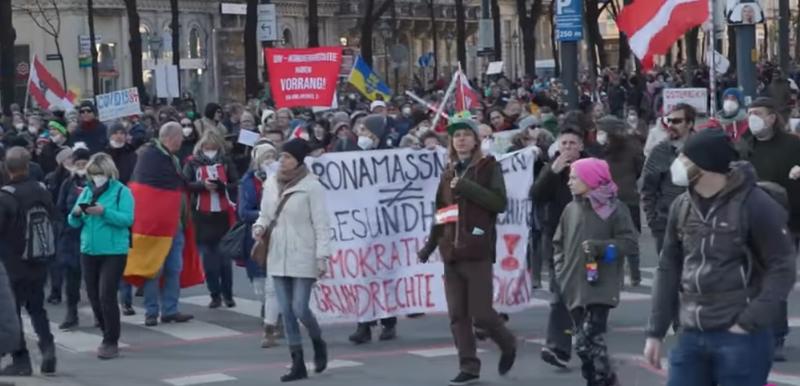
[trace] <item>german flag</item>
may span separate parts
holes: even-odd
[[[178,230],[182,216],[185,242],[183,252],[183,262],[180,280],[181,289],[204,283],[204,274],[196,245],[194,228],[189,213],[180,213],[183,207],[182,202],[188,202],[187,192],[178,185],[174,184],[176,177],[163,171],[176,169],[172,164],[158,161],[165,155],[153,146],[143,152],[134,172],[134,181],[128,184],[136,203],[132,231],[132,243],[128,256],[124,276],[126,281],[138,287],[142,286],[145,281],[156,277],[163,266],[172,245],[174,236]]]

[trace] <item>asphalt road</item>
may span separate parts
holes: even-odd
[[[74,332],[55,331],[58,345],[58,375],[54,377],[0,378],[0,382],[15,382],[19,385],[85,385],[89,386],[194,385],[277,385],[289,362],[289,355],[286,346],[261,350],[258,308],[243,270],[237,268],[235,291],[239,305],[236,309],[206,309],[208,298],[203,286],[182,293],[182,311],[195,314],[196,319],[188,324],[144,327],[142,313],[123,320],[121,358],[103,362],[95,358],[94,352],[101,339],[98,329],[92,327],[92,319],[88,304],[82,304],[81,328]],[[446,315],[428,315],[419,319],[401,319],[398,325],[399,339],[389,342],[378,342],[356,347],[346,341],[354,325],[330,325],[323,328],[332,360],[328,371],[296,385],[356,386],[445,385],[458,371],[456,358]],[[608,340],[623,385],[653,386],[665,384],[665,373],[652,370],[642,362],[643,330],[650,307],[650,287],[655,256],[652,240],[644,235],[642,239],[644,285],[636,289],[626,288],[621,306],[611,312]],[[483,361],[482,385],[542,385],[553,386],[582,385],[579,362],[574,357],[569,370],[558,371],[538,359],[546,327],[547,307],[539,306],[511,316],[510,326],[518,336],[520,349],[516,365],[507,378],[497,375],[496,369],[499,353],[493,344],[482,343],[480,356]],[[770,381],[778,385],[800,385],[800,334],[789,336],[788,362],[776,365]],[[800,293],[794,292],[790,301],[791,325],[800,327]],[[54,327],[63,319],[64,305],[48,308]],[[136,306],[141,307],[142,298],[136,298]],[[39,353],[34,349],[35,363]]]

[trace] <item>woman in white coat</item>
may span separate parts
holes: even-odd
[[[305,326],[313,343],[315,372],[319,373],[325,370],[327,363],[327,349],[318,322],[309,307],[309,303],[312,287],[316,280],[326,272],[330,250],[330,238],[327,215],[324,200],[324,189],[315,176],[310,173],[303,161],[311,151],[309,144],[303,139],[294,139],[282,145],[278,173],[267,180],[264,186],[259,217],[253,227],[253,239],[261,239],[269,226],[274,223],[271,234],[266,271],[273,279],[284,323],[285,334],[291,351],[292,365],[290,372],[280,378],[284,382],[308,378],[303,356],[302,343],[298,320]],[[276,210],[284,199],[284,206],[276,218]]]

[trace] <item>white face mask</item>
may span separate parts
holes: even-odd
[[[66,138],[62,135],[58,134],[51,137],[52,141],[56,144],[58,145],[62,145],[66,142]]]
[[[608,142],[608,134],[604,131],[598,131],[597,134],[596,139],[598,144],[602,146],[605,146]]]
[[[15,123],[14,126],[15,129],[19,131],[20,130],[21,130],[25,127],[24,123]]]
[[[748,118],[748,123],[750,132],[755,136],[758,137],[764,134],[767,130],[766,126],[766,122],[760,117],[756,115],[750,115]]]
[[[96,176],[92,176],[92,180],[95,186],[98,187],[105,185],[108,181],[110,179],[106,176],[102,175],[98,175]]]
[[[638,117],[634,115],[630,116],[628,116],[627,121],[629,125],[634,127],[638,126]]]
[[[266,161],[261,164],[260,167],[261,171],[265,173],[268,176],[275,174],[278,170],[279,166],[278,162],[271,160],[270,161]]]
[[[76,171],[75,169],[75,174],[79,177],[84,177],[86,176],[86,172],[85,169],[77,169]]]
[[[29,126],[28,129],[29,132],[34,135],[38,133],[38,128],[37,128],[34,126]]]
[[[481,143],[481,150],[483,154],[491,154],[492,148],[494,144],[494,142],[492,138],[485,138]]]
[[[402,109],[402,114],[405,116],[410,116],[412,111],[413,110],[409,107],[406,107]]]
[[[723,111],[727,114],[732,114],[738,111],[739,107],[739,105],[737,101],[731,100],[725,100],[723,103]]]
[[[203,151],[203,155],[207,158],[211,160],[212,160],[217,156],[218,152],[217,150],[212,150],[214,151]]]
[[[184,127],[182,130],[182,132],[185,137],[189,137],[192,134],[193,130],[192,128],[188,127]]]
[[[123,142],[118,141],[114,140],[112,140],[109,142],[111,147],[115,149],[121,148],[123,147],[125,143]]]
[[[689,182],[688,170],[685,165],[680,158],[676,158],[672,164],[670,168],[671,178],[673,184],[677,186],[684,187],[689,187]]]
[[[374,140],[368,137],[364,136],[360,136],[357,143],[358,147],[362,149],[363,150],[369,150],[373,148],[374,146]]]

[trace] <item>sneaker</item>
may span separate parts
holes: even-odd
[[[562,369],[566,368],[570,358],[565,358],[561,356],[555,351],[548,347],[543,347],[541,353],[541,357],[543,361],[551,365]]]
[[[788,360],[787,359],[785,355],[785,339],[778,339],[776,342],[773,357],[773,361],[776,362],[785,362]]]
[[[145,326],[151,327],[159,325],[158,324],[158,317],[156,316],[147,316],[145,319]]]
[[[513,349],[507,352],[502,353],[498,364],[498,373],[502,376],[506,375],[510,371],[514,364],[516,359],[516,349]]]
[[[226,298],[224,301],[225,306],[228,308],[232,308],[236,307],[236,303],[234,299],[232,298]]]
[[[178,313],[175,314],[161,317],[161,322],[164,323],[169,323],[173,322],[180,323],[184,323],[189,321],[193,319],[194,317],[193,315]]]
[[[136,314],[135,310],[134,310],[130,304],[124,304],[122,307],[122,314],[125,316],[132,316]]]
[[[59,329],[63,331],[67,331],[72,330],[78,327],[79,325],[79,321],[76,314],[68,313],[63,322],[59,325]]]
[[[42,355],[40,368],[40,372],[44,375],[49,376],[55,374],[57,365],[55,344],[52,342],[48,344],[39,343],[39,347]]]
[[[381,332],[379,336],[379,340],[382,341],[387,341],[396,339],[397,336],[395,327],[384,327]]]
[[[479,381],[480,379],[479,375],[474,375],[462,372],[460,372],[457,376],[449,381],[449,386],[456,386],[473,384]]]
[[[117,345],[107,344],[104,343],[98,348],[97,353],[97,358],[104,360],[108,360],[116,358],[119,356],[119,350]]]
[[[47,302],[52,305],[57,305],[61,303],[62,299],[61,294],[52,292],[51,293],[47,299]]]

